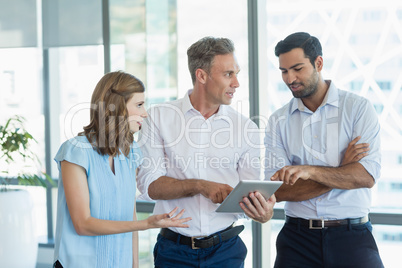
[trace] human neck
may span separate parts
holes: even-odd
[[[301,98],[301,99],[303,103],[307,108],[313,112],[315,112],[322,103],[329,88],[330,82],[331,81],[326,81],[321,78],[318,83],[316,92],[312,95],[308,97],[304,98]]]
[[[207,119],[218,112],[220,105],[218,104],[214,104],[209,101],[203,93],[204,92],[195,88],[194,89],[189,96],[192,106],[203,115],[204,118]]]

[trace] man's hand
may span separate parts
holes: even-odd
[[[346,179],[347,174],[341,173],[341,171],[337,169],[333,169],[325,167],[321,167],[304,165],[298,166],[286,166],[276,172],[271,178],[272,181],[283,181],[284,185],[277,191],[278,195],[281,195],[281,190],[285,189],[287,185],[292,186],[300,179],[305,180],[303,181],[311,180],[324,185],[322,189],[319,187],[317,192],[319,195],[328,191],[332,188],[347,189],[352,189],[360,187],[371,187],[364,184],[356,184],[352,181]],[[348,144],[345,154],[340,166],[341,167],[357,162],[364,157],[368,155],[369,147],[368,143],[355,144],[360,140],[361,136],[358,136]],[[329,179],[325,178],[332,172],[335,178]],[[292,200],[287,197],[284,198],[280,197],[280,201],[287,200]],[[346,185],[345,182],[353,183],[353,185]],[[354,173],[355,176],[357,173],[357,169]],[[297,185],[305,185],[300,183]],[[303,191],[305,193],[309,196],[307,192]],[[314,193],[312,197],[316,197]],[[329,187],[328,190],[324,188]],[[297,199],[292,201],[300,200],[296,198]],[[304,189],[308,191],[308,188]],[[303,196],[303,200],[305,200]]]
[[[248,197],[244,197],[242,202],[239,203],[241,207],[247,216],[260,223],[264,223],[271,219],[273,215],[273,207],[276,202],[276,198],[274,194],[267,200],[258,192],[251,192]]]
[[[370,150],[369,145],[368,143],[355,144],[360,140],[361,136],[358,136],[349,143],[347,149],[340,165],[340,166],[344,166],[344,165],[359,161],[359,160],[368,155],[368,151]]]
[[[297,180],[300,179],[307,180],[311,178],[310,170],[313,166],[307,166],[302,165],[298,166],[286,166],[276,172],[271,178],[272,181],[283,181],[284,184],[287,184],[294,185]]]
[[[202,180],[198,181],[199,185],[200,193],[204,196],[209,199],[214,203],[222,203],[223,201],[229,194],[233,189],[234,188],[229,185],[210,181]]]

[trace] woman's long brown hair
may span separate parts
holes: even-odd
[[[97,84],[91,98],[90,122],[79,135],[85,135],[96,151],[102,155],[109,155],[113,157],[122,153],[126,156],[129,154],[131,145],[134,139],[133,134],[129,129],[128,114],[126,104],[131,97],[136,93],[145,91],[144,85],[139,79],[132,75],[121,71],[106,73]]]

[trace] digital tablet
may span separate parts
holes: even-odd
[[[233,213],[241,213],[245,212],[240,207],[239,203],[244,197],[249,195],[249,193],[257,191],[263,195],[266,200],[282,185],[283,181],[271,181],[249,180],[241,180],[236,186],[216,210],[216,212]]]

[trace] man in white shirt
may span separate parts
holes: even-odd
[[[381,166],[380,139],[380,127],[376,113],[372,105],[367,99],[337,88],[333,81],[324,79],[321,73],[324,63],[322,48],[318,39],[305,32],[298,32],[290,35],[276,45],[275,53],[278,58],[283,80],[291,91],[294,97],[290,102],[272,114],[269,120],[265,138],[266,150],[266,164],[265,175],[267,180],[280,180],[284,182],[275,194],[279,201],[287,201],[285,205],[286,222],[277,238],[277,255],[274,268],[298,267],[332,267],[379,268],[383,267],[376,243],[371,232],[372,226],[368,217],[371,203],[371,189],[379,178]],[[347,157],[349,149],[354,147],[356,143],[357,153],[348,154],[353,158]],[[360,147],[363,141],[370,146],[368,153],[362,154],[367,146]]]
[[[245,214],[215,213],[216,209],[240,180],[260,180],[260,143],[257,125],[229,106],[239,85],[237,75],[240,70],[234,52],[234,46],[231,40],[224,38],[205,37],[192,45],[187,51],[189,68],[194,87],[181,99],[153,107],[149,111],[149,116],[143,124],[139,143],[144,154],[144,161],[138,173],[138,188],[145,198],[156,200],[154,212],[167,211],[178,206],[186,210],[184,217],[191,217],[190,227],[185,229],[174,228],[162,229],[154,249],[155,267],[243,267],[247,249],[238,234],[243,230],[244,226],[233,226],[233,223]],[[275,196],[266,200],[259,192],[249,194],[240,205],[247,216],[261,223],[267,222],[272,216]]]

